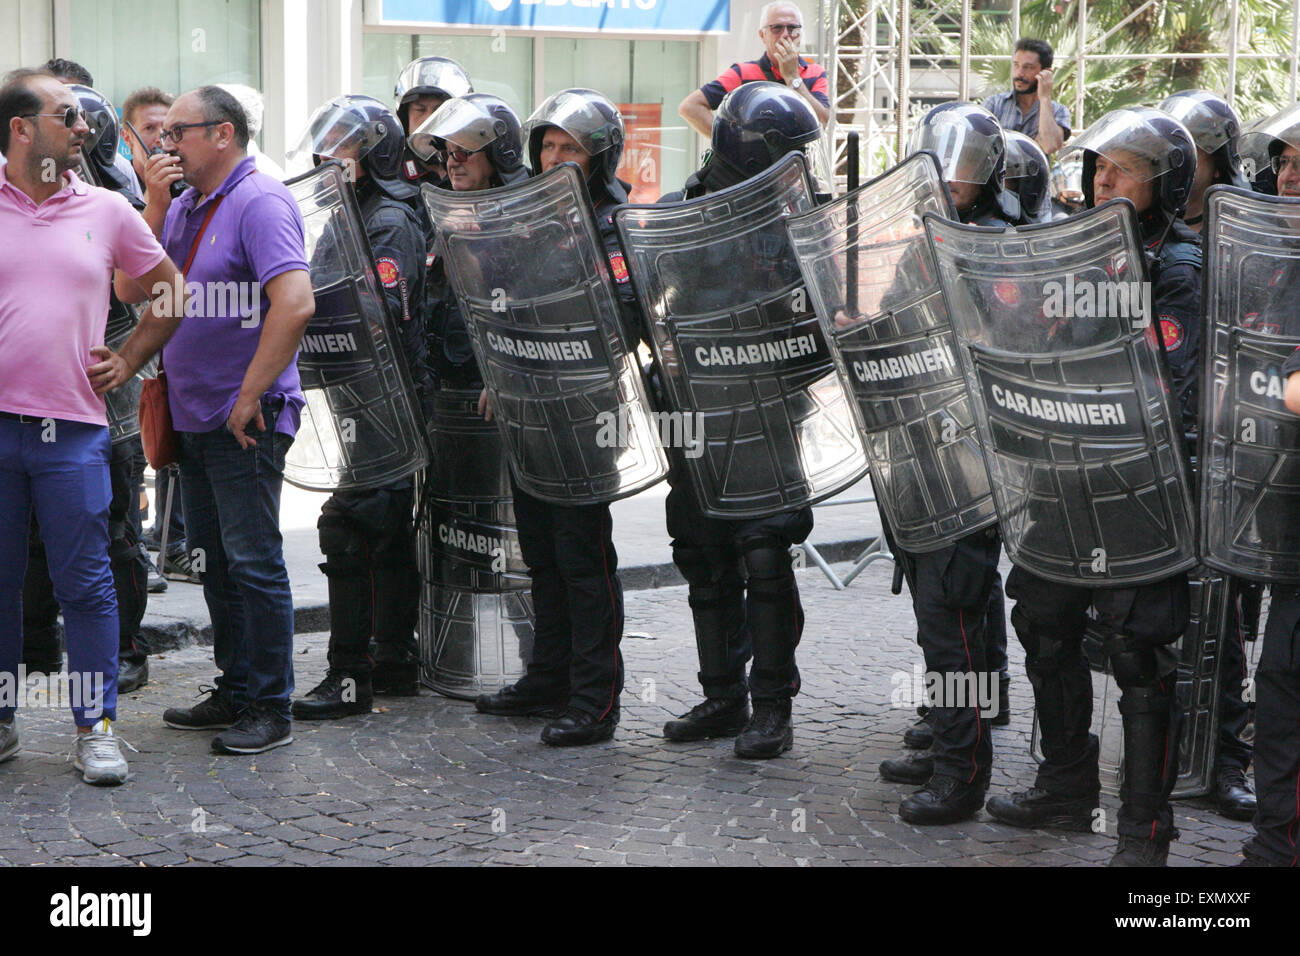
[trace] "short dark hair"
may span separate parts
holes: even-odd
[[[10,138],[10,120],[15,117],[40,112],[43,108],[44,102],[41,96],[30,88],[30,80],[36,77],[45,77],[54,78],[53,74],[44,68],[36,69],[27,68],[14,70],[5,76],[4,83],[0,90],[0,153],[7,154]]]
[[[93,87],[93,77],[87,69],[74,61],[60,58],[52,58],[43,65],[43,69],[59,79],[70,79],[79,84]]]
[[[1038,56],[1042,69],[1050,69],[1053,62],[1053,49],[1047,41],[1034,38],[1021,38],[1015,42],[1014,52],[1033,52]]]
[[[121,114],[123,119],[127,121],[133,121],[135,112],[143,107],[155,105],[169,107],[173,104],[175,97],[168,93],[156,87],[145,87],[133,91],[124,102]]]
[[[230,122],[234,128],[234,139],[242,150],[247,148],[249,137],[247,115],[239,101],[227,91],[217,86],[209,85],[198,88],[195,92],[201,104],[204,120],[210,122]]]

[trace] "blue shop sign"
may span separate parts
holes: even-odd
[[[727,33],[730,29],[730,0],[379,0],[378,24],[445,25],[568,31],[675,33]]]

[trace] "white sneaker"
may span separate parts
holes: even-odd
[[[114,736],[109,718],[101,718],[88,733],[77,733],[76,738],[74,766],[83,773],[83,780],[89,784],[114,786],[124,783],[128,776],[128,765],[120,750],[118,738]]]
[[[0,762],[3,762],[15,756],[19,749],[19,740],[16,721],[16,717],[11,719],[8,723],[0,724]]]

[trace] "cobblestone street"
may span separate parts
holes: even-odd
[[[210,732],[178,732],[161,724],[165,707],[186,704],[213,673],[209,648],[194,646],[154,656],[151,684],[121,702],[116,729],[133,747],[130,781],[116,790],[83,785],[71,764],[72,724],[66,710],[28,709],[19,713],[22,751],[0,768],[0,862],[120,866],[218,863],[226,865],[467,864],[976,865],[1089,865],[1107,861],[1115,835],[1021,831],[991,822],[985,813],[962,825],[925,829],[900,822],[895,811],[910,788],[881,781],[877,764],[897,752],[913,710],[890,702],[919,660],[909,602],[889,595],[890,567],[876,563],[847,591],[835,592],[815,568],[798,572],[808,620],[799,655],[804,690],[795,702],[795,749],[777,761],[749,762],[734,758],[731,740],[667,745],[660,736],[662,723],[695,703],[697,666],[684,587],[628,592],[622,722],[612,743],[565,750],[540,745],[541,720],[479,716],[470,704],[424,692],[419,699],[378,699],[375,713],[338,722],[296,722],[294,744],[250,759],[210,754]],[[1172,846],[1171,865],[1233,865],[1250,825],[1225,821],[1202,799],[1175,805],[1182,838]],[[996,730],[992,793],[1023,788],[1032,781],[1031,693],[1012,637],[1012,726]],[[325,672],[325,634],[297,637],[296,682],[301,695]],[[1118,802],[1103,797],[1111,822]]]

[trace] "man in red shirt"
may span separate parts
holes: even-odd
[[[689,94],[678,107],[679,115],[702,136],[711,138],[714,112],[726,94],[744,83],[764,80],[781,83],[793,89],[810,104],[822,127],[830,120],[829,80],[822,66],[800,58],[798,52],[803,26],[803,17],[797,5],[780,0],[768,4],[761,10],[759,37],[763,41],[766,51],[760,59],[732,65],[717,78]]]

